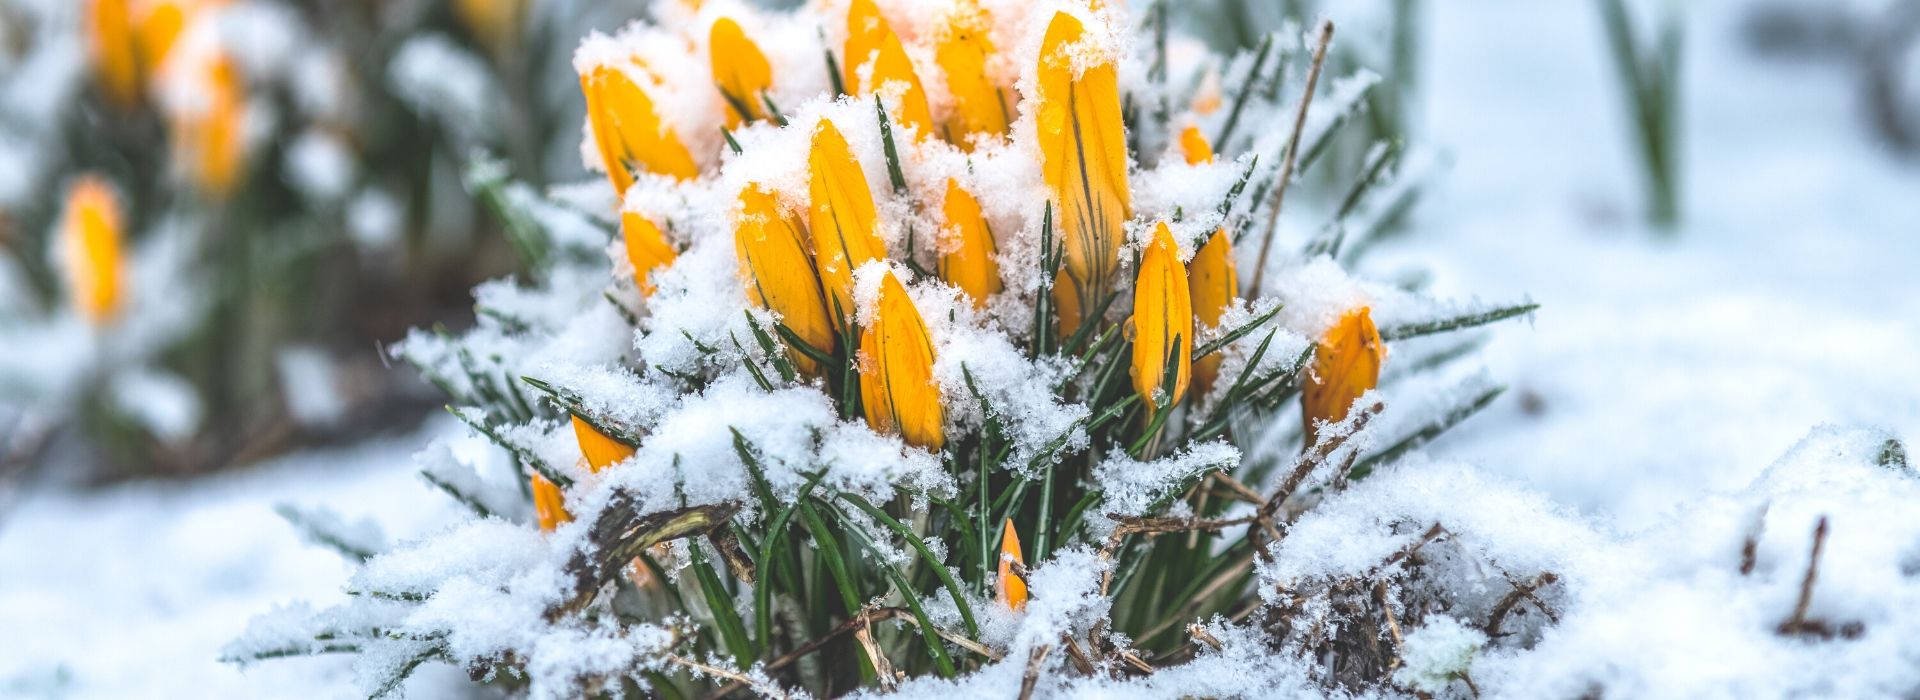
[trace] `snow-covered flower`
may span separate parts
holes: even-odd
[[[1039,56],[1035,120],[1044,177],[1056,209],[1055,225],[1064,246],[1064,270],[1071,301],[1061,300],[1060,335],[1071,337],[1110,291],[1127,220],[1132,217],[1132,201],[1116,65],[1074,15],[1059,11],[1051,18]]]
[[[1166,223],[1159,222],[1142,256],[1134,292],[1133,314],[1130,324],[1133,349],[1130,368],[1133,386],[1145,406],[1153,407],[1148,413],[1149,418],[1164,406],[1176,405],[1184,398],[1191,378],[1191,360],[1194,332],[1194,315],[1186,269],[1180,262],[1178,248]],[[1166,385],[1171,373],[1172,386]]]
[[[118,201],[108,182],[90,174],[70,184],[59,230],[60,249],[73,307],[97,326],[113,321],[123,307],[124,272],[125,264],[122,252],[123,220]]]
[[[1002,291],[1003,287],[999,266],[995,259],[996,246],[989,224],[983,216],[977,199],[953,178],[948,178],[943,210],[945,241],[941,246],[937,269],[940,279],[959,288],[968,295],[976,309],[984,308],[989,297]]]
[[[860,397],[868,423],[878,432],[900,434],[908,443],[937,451],[945,445],[940,391],[933,377],[934,354],[925,323],[892,270],[881,270],[878,297],[872,316],[863,326],[860,341]]]
[[[1345,421],[1355,401],[1363,394],[1377,386],[1387,349],[1372,319],[1370,307],[1361,307],[1344,313],[1338,322],[1324,334],[1315,352],[1313,366],[1301,395],[1303,420],[1309,446],[1316,443],[1323,425]]]

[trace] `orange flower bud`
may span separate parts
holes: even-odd
[[[1013,568],[1016,563],[1024,566],[1017,530],[1009,517],[1004,523],[996,592],[996,601],[1015,611],[1023,610],[1029,596],[1025,582],[1015,574]]]
[[[937,29],[934,40],[936,61],[944,73],[953,104],[946,126],[948,139],[970,151],[972,144],[966,137],[975,133],[999,135],[1007,133],[1015,111],[1017,96],[994,80],[988,64],[995,51],[988,34],[991,24],[989,16],[974,0],[960,0],[945,23]]]
[[[959,287],[968,294],[976,308],[983,308],[988,297],[1002,289],[998,266],[993,257],[996,249],[990,228],[981,214],[977,200],[950,177],[943,210],[948,233],[953,239],[941,246],[943,250],[937,261],[938,272],[941,279]]]
[[[531,477],[531,489],[538,527],[544,532],[551,532],[559,526],[572,521],[574,517],[564,508],[564,496],[557,485],[537,473]]]
[[[1160,222],[1142,256],[1135,288],[1132,327],[1133,352],[1131,366],[1132,384],[1152,415],[1156,393],[1164,389],[1169,392],[1168,406],[1184,398],[1190,379],[1194,330],[1194,319],[1186,270],[1179,260],[1177,246],[1166,223]],[[1163,386],[1170,361],[1174,368],[1174,387]]]
[[[672,263],[677,257],[677,253],[667,240],[664,234],[649,216],[637,211],[626,210],[621,213],[621,228],[626,254],[634,270],[634,280],[644,296],[652,295],[655,287],[649,278],[651,273]]]
[[[69,290],[74,307],[96,325],[104,324],[117,316],[123,304],[122,221],[118,203],[109,185],[98,177],[86,176],[74,182],[68,190],[65,211],[59,229],[59,237]]]
[[[1044,38],[1038,67],[1036,125],[1044,178],[1056,203],[1056,228],[1065,246],[1065,270],[1084,309],[1094,306],[1109,293],[1123,235],[1123,224],[1131,215],[1126,152],[1115,65],[1110,59],[1076,71],[1081,52],[1076,48],[1086,34],[1081,22],[1063,11],[1055,15]],[[1071,324],[1063,320],[1062,327],[1079,326],[1080,318]]]
[[[581,450],[590,470],[596,472],[633,456],[636,452],[635,448],[618,441],[602,433],[591,425],[577,416],[571,416],[571,423]]]
[[[889,104],[893,115],[903,124],[916,127],[921,139],[931,134],[933,124],[924,88],[899,39],[872,0],[852,0],[847,19],[848,35],[843,48],[843,85],[856,96],[868,96],[890,82],[904,83],[904,91],[895,103]],[[861,72],[867,72],[871,80],[861,81]]]
[[[1190,295],[1199,328],[1212,328],[1218,325],[1224,312],[1238,295],[1237,273],[1230,238],[1223,229],[1218,229],[1197,252],[1189,264]],[[1191,165],[1213,161],[1213,149],[1196,127],[1190,125],[1181,132],[1180,141],[1185,159]],[[1202,395],[1208,391],[1217,377],[1222,357],[1216,352],[1194,363],[1194,381]]]
[[[647,74],[636,62],[625,67],[602,63],[587,68],[580,77],[591,132],[610,180],[617,192],[623,193],[634,183],[633,168],[689,180],[698,175],[698,168],[688,150],[656,110],[652,99],[637,81]]]
[[[108,96],[121,106],[131,106],[140,100],[142,73],[139,54],[127,0],[93,0],[87,12],[86,23],[89,43],[97,77]]]
[[[854,310],[852,295],[852,272],[866,261],[886,258],[887,250],[879,235],[877,213],[864,172],[841,133],[830,121],[822,119],[813,132],[809,156],[810,192],[809,224],[812,235],[815,262],[826,294],[828,314],[844,314],[842,321],[850,323]]]
[[[1387,350],[1370,316],[1370,307],[1360,307],[1345,314],[1322,338],[1316,350],[1311,373],[1301,395],[1306,444],[1310,446],[1318,442],[1320,423],[1337,423],[1346,419],[1354,402],[1365,392],[1376,387]]]
[[[723,17],[713,22],[709,35],[709,49],[712,71],[719,89],[728,103],[726,115],[728,128],[737,127],[741,122],[758,120],[768,117],[763,103],[763,95],[772,85],[771,67],[764,54],[732,18]]]
[[[734,223],[736,248],[749,300],[779,315],[781,322],[808,344],[823,352],[831,352],[835,345],[835,337],[811,254],[807,231],[798,220],[784,212],[773,195],[751,184],[739,194],[741,209]],[[800,371],[811,376],[820,376],[819,364],[797,350],[789,350],[789,356]]]
[[[860,387],[862,403],[868,423],[877,432],[898,432],[908,443],[938,451],[944,444],[943,413],[938,386],[933,377],[934,356],[924,321],[898,279],[889,270],[881,283],[878,308],[860,335]]]

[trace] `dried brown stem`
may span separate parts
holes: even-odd
[[[1497,602],[1490,614],[1485,630],[1489,637],[1497,637],[1501,635],[1501,627],[1504,619],[1522,599],[1532,602],[1548,619],[1557,623],[1557,617],[1546,604],[1535,595],[1535,591],[1558,580],[1557,575],[1552,572],[1542,572],[1525,584],[1514,583],[1514,590]]]
[[[1045,659],[1051,651],[1051,645],[1042,645],[1033,649],[1030,655],[1025,673],[1022,682],[1019,700],[1030,700]]]
[[[764,697],[773,698],[786,698],[790,697],[784,689],[732,670],[696,661],[668,652],[661,657],[666,662],[683,667],[698,673],[714,677],[727,679],[740,686],[749,688]]]
[[[619,575],[632,560],[644,553],[646,549],[662,542],[710,533],[724,526],[739,509],[737,504],[725,503],[693,507],[642,515],[638,514],[639,503],[633,496],[623,491],[617,493],[593,523],[586,539],[573,554],[566,567],[573,580],[573,595],[547,609],[546,618],[555,620],[583,609],[612,577]]]
[[[1188,625],[1187,630],[1190,637],[1194,640],[1205,644],[1209,647],[1216,651],[1224,650],[1224,644],[1211,634],[1200,624],[1195,623]]]
[[[1264,273],[1267,265],[1271,245],[1276,233],[1278,217],[1294,171],[1307,115],[1317,88],[1317,84],[1334,31],[1334,24],[1329,20],[1323,20],[1320,25],[1313,57],[1295,118],[1269,214],[1265,235],[1262,241],[1248,298],[1256,299],[1261,296]]]
[[[1798,598],[1792,616],[1780,625],[1779,630],[1780,634],[1812,633],[1819,634],[1825,631],[1825,625],[1808,620],[1807,616],[1818,574],[1818,565],[1828,534],[1828,518],[1823,515],[1817,521],[1808,565],[1801,586]]]

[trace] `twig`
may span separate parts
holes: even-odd
[[[1273,495],[1267,498],[1260,510],[1261,517],[1271,517],[1285,501],[1299,489],[1310,474],[1327,460],[1349,437],[1359,434],[1384,408],[1383,403],[1377,401],[1348,418],[1353,427],[1342,436],[1326,433],[1296,459],[1294,469]],[[1358,455],[1357,450],[1349,453],[1349,461]]]
[[[1042,645],[1033,649],[1030,655],[1027,667],[1022,682],[1019,700],[1030,700],[1040,672],[1045,659],[1051,651],[1051,645]]]
[[[725,678],[735,683],[751,689],[765,697],[780,698],[790,697],[784,689],[735,671],[685,658],[671,653],[666,653],[661,657],[664,661],[684,667],[695,672],[718,678]]]
[[[895,672],[884,651],[874,639],[871,632],[871,621],[866,615],[858,617],[863,623],[856,628],[853,634],[856,641],[863,649],[867,657],[871,661],[880,687],[884,690],[892,690],[896,683]]]
[[[1217,482],[1225,486],[1243,501],[1255,505],[1259,505],[1265,503],[1265,497],[1236,479],[1222,472],[1215,472],[1211,475]]]
[[[1818,565],[1828,533],[1828,518],[1824,515],[1818,520],[1814,533],[1809,562],[1801,586],[1797,602],[1791,617],[1780,625],[1778,631],[1782,634],[1812,633],[1821,634],[1826,630],[1825,625],[1806,619],[1817,577]]]
[[[1764,532],[1765,522],[1765,517],[1770,506],[1770,501],[1755,511],[1753,523],[1743,543],[1739,571],[1742,576],[1750,575],[1756,567],[1758,542]]]
[[[1557,581],[1557,575],[1552,572],[1541,572],[1530,582],[1523,584],[1515,584],[1514,590],[1500,600],[1492,609],[1485,630],[1489,637],[1497,637],[1501,635],[1501,626],[1505,618],[1520,601],[1524,599],[1534,603],[1537,608],[1552,621],[1557,622],[1557,617],[1533,592]]]
[[[1386,569],[1412,556],[1427,544],[1437,539],[1443,535],[1449,534],[1447,530],[1436,522],[1422,534],[1419,538],[1398,550],[1370,569],[1363,578],[1373,578]]]
[[[1187,630],[1190,637],[1194,640],[1205,644],[1214,650],[1219,651],[1224,649],[1224,644],[1219,640],[1208,632],[1204,627],[1197,623],[1188,624]]]
[[[1393,655],[1389,662],[1387,669],[1389,673],[1400,665],[1401,660],[1400,653],[1403,646],[1403,637],[1402,632],[1387,596],[1386,580],[1376,581],[1373,591],[1374,598],[1382,610],[1392,641]]]
[[[636,514],[639,502],[630,494],[619,492],[592,525],[589,536],[571,556],[565,569],[572,579],[573,588],[571,596],[549,608],[545,617],[555,620],[585,608],[605,583],[625,569],[626,564],[654,545],[666,541],[705,534],[725,525],[740,507],[735,503],[724,503],[655,513],[642,516]]]
[[[1329,20],[1323,20],[1320,26],[1313,58],[1297,112],[1270,211],[1265,235],[1262,242],[1248,298],[1256,299],[1261,296],[1262,284],[1271,245],[1277,229],[1278,218],[1296,163],[1300,142],[1306,119],[1334,30],[1334,24]]]
[[[1069,658],[1080,672],[1086,675],[1091,675],[1095,673],[1095,669],[1090,659],[1077,642],[1071,635],[1067,634],[1062,636]]]

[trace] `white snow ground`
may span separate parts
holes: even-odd
[[[1509,1],[1427,4],[1426,133],[1454,154],[1456,167],[1427,199],[1414,239],[1381,250],[1371,269],[1386,272],[1416,262],[1433,267],[1441,296],[1476,293],[1491,300],[1529,294],[1544,305],[1533,325],[1500,328],[1484,364],[1516,390],[1431,449],[1531,486],[1621,532],[1647,532],[1675,508],[1705,495],[1742,489],[1818,423],[1875,424],[1909,440],[1920,437],[1920,234],[1920,166],[1899,163],[1870,140],[1858,111],[1853,74],[1830,66],[1762,62],[1747,53],[1736,33],[1740,2],[1690,2],[1685,154],[1689,224],[1676,240],[1659,240],[1631,224],[1638,196],[1615,90],[1590,4]],[[330,551],[305,544],[271,509],[278,502],[329,507],[351,519],[370,516],[394,532],[421,532],[453,515],[415,476],[409,454],[450,427],[438,420],[418,434],[274,461],[252,471],[188,483],[132,484],[95,493],[28,493],[0,518],[0,697],[353,697],[351,675],[342,659],[285,659],[240,670],[214,662],[220,646],[275,602],[335,602],[349,568]],[[464,693],[457,671],[433,666],[408,686],[410,697]],[[1528,393],[1538,397],[1538,415],[1521,410]]]

